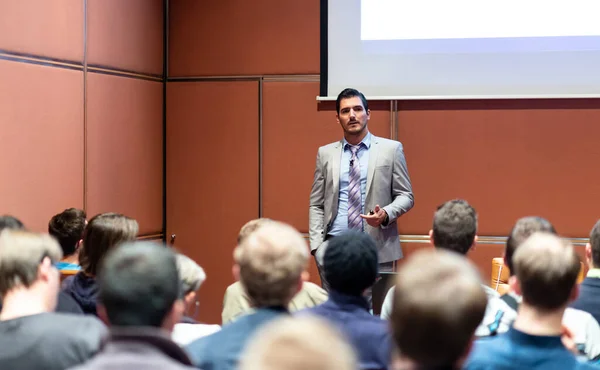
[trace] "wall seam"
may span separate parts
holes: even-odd
[[[88,157],[87,153],[88,147],[88,136],[87,123],[88,119],[87,114],[87,45],[87,33],[88,29],[87,25],[88,13],[88,0],[83,0],[84,21],[83,28],[83,208],[86,213],[88,212],[87,196],[88,192],[88,182],[87,178],[88,166]]]

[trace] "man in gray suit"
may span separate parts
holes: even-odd
[[[361,230],[373,237],[377,245],[380,271],[394,271],[395,262],[402,257],[397,226],[397,219],[413,207],[414,199],[402,145],[400,142],[374,136],[368,132],[368,124],[370,113],[367,101],[363,94],[354,89],[345,89],[338,96],[336,102],[336,118],[343,130],[345,136],[342,140],[320,147],[317,154],[316,165],[310,198],[309,217],[309,229],[311,253],[315,256],[324,287],[328,285],[323,281],[322,258],[329,238],[336,236],[349,229]]]

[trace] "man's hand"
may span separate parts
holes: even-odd
[[[365,219],[368,224],[369,225],[373,227],[379,227],[388,217],[387,212],[378,205],[376,205],[374,210],[370,211],[368,215],[361,214],[360,216],[364,219]]]

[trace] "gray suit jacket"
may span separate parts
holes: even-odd
[[[402,257],[396,221],[398,217],[410,210],[415,203],[402,145],[400,142],[378,137],[372,135],[368,167],[365,203],[364,210],[374,209],[378,203],[389,215],[389,222],[387,226],[373,227],[364,222],[365,231],[377,241],[380,263],[394,261]],[[338,208],[340,165],[343,147],[342,140],[320,147],[317,154],[316,165],[310,198],[309,217],[309,226],[310,246],[313,253],[322,244],[337,214]]]

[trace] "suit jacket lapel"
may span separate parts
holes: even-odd
[[[376,163],[377,163],[378,149],[379,138],[373,135],[371,137],[371,146],[369,150],[369,157],[367,177],[366,191],[365,196],[365,200],[368,196],[374,175]]]
[[[341,163],[342,145],[342,141],[339,141],[334,148],[334,152],[332,154],[333,157],[331,163],[331,170],[332,172],[330,178],[332,178],[333,184],[333,203],[332,205],[335,210],[334,215],[337,214],[337,209],[339,193],[340,168]]]

